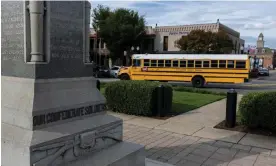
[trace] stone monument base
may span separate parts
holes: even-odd
[[[121,119],[106,114],[104,110],[104,98],[96,87],[96,79],[92,77],[74,78],[42,79],[34,79],[10,77],[2,76],[2,160],[2,166],[51,166],[68,165],[75,166],[79,165],[83,166],[87,165],[100,166],[110,165],[119,166],[125,166],[129,165],[140,166],[145,165],[145,155],[143,146],[122,142],[122,135],[123,123]]]
[[[55,165],[82,166],[90,165],[97,166],[103,166],[107,165],[122,166],[132,165],[137,166],[145,166],[145,154],[143,146],[125,142],[122,142],[122,120],[112,116],[104,114],[91,117],[82,120],[78,120],[32,131],[17,127],[17,126],[2,123],[2,166],[31,166],[57,166]]]
[[[75,161],[68,164],[65,165],[67,166],[145,166],[145,151],[143,146],[141,145],[135,144],[128,142],[120,142],[108,148],[103,150],[96,154],[92,156],[87,156]]]

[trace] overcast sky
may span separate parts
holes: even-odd
[[[233,2],[227,1],[206,1],[202,2],[196,1],[91,1],[92,8],[96,8],[98,4],[108,6],[112,9],[122,7],[132,9],[138,11],[140,15],[145,15],[147,25],[154,26],[157,22],[158,26],[191,24],[208,23],[213,23],[220,18],[220,22],[232,28],[240,33],[242,39],[245,39],[246,45],[256,45],[257,38],[260,32],[263,32],[265,40],[265,46],[273,48],[276,48],[276,1],[238,1]]]

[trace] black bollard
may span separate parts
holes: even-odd
[[[100,92],[100,82],[101,81],[97,80],[96,85],[97,88]]]
[[[164,87],[165,86],[161,85],[157,87],[157,94],[156,92],[157,98],[157,115],[160,117],[162,117],[164,113],[164,109],[163,111],[164,107],[163,105],[164,103]]]
[[[226,110],[226,123],[225,121],[226,127],[231,128],[235,127],[236,119],[236,111],[237,97],[237,93],[234,89],[230,89],[227,93],[227,97]]]

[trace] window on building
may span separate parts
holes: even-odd
[[[157,60],[151,60],[151,65],[152,67],[156,67],[157,65]]]
[[[202,67],[202,61],[195,61],[195,67],[200,68]]]
[[[186,67],[186,60],[180,60],[180,67]]]
[[[171,67],[171,60],[165,60],[165,67]]]
[[[236,68],[246,68],[246,62],[244,61],[236,61]]]
[[[194,60],[188,60],[188,67],[194,67]]]
[[[144,59],[144,66],[150,66],[150,60],[148,59]]]
[[[205,68],[209,68],[210,64],[210,62],[208,61],[204,61],[203,64],[204,69]]]
[[[141,64],[141,60],[139,59],[134,59],[133,62],[133,66],[140,66]]]
[[[227,63],[227,68],[234,68],[234,61],[232,60],[228,60]]]
[[[211,67],[214,68],[218,68],[218,61],[216,60],[211,60]]]
[[[226,68],[226,60],[219,60],[219,68]]]
[[[164,67],[164,60],[158,60],[158,67]]]
[[[173,67],[179,67],[179,66],[178,63],[179,65],[178,60],[173,60]]]
[[[164,36],[163,39],[163,51],[168,51],[168,36]]]

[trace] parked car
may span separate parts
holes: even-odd
[[[93,74],[94,77],[99,78],[105,77],[108,78],[110,77],[110,69],[108,67],[102,66],[95,66]]]
[[[259,68],[258,72],[259,70],[259,75],[269,76],[269,70],[266,68],[260,67],[262,68]]]
[[[110,76],[114,78],[117,78],[118,77],[118,73],[119,73],[121,67],[119,66],[113,66],[112,68],[111,66],[110,72]]]

